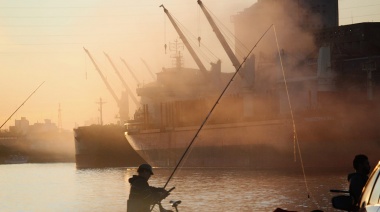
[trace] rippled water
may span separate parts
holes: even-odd
[[[289,210],[306,211],[317,209],[328,211],[332,211],[330,200],[333,194],[329,193],[330,188],[343,189],[347,188],[345,172],[323,172],[315,169],[314,173],[307,173],[307,184],[311,195],[309,199],[302,173],[278,171],[261,171],[233,169],[180,169],[169,183],[168,188],[175,186],[176,188],[167,199],[163,201],[165,207],[169,209],[168,201],[172,199],[178,199],[183,200],[179,207],[179,211],[272,211],[278,207]],[[77,170],[74,163],[65,163],[63,164],[34,164],[0,165],[0,211],[113,211],[126,211],[126,203],[129,193],[129,187],[128,178],[135,174],[136,169],[123,168],[103,169],[93,169]],[[150,180],[150,185],[162,187],[170,176],[172,169],[155,169],[155,174]]]

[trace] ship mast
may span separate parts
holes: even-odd
[[[103,101],[102,102],[102,98],[100,98],[100,101],[95,103],[99,104],[99,110],[98,108],[100,115],[100,116],[99,120],[100,118],[99,122],[100,120],[100,125],[103,125],[102,112],[102,107],[104,103],[107,103]]]
[[[180,50],[179,52],[179,48],[183,49],[183,45],[180,45],[182,44],[177,41],[179,40],[175,40],[175,42],[169,44],[169,48],[170,50],[175,52],[174,57],[173,55],[170,57],[174,58],[174,62],[175,66],[178,70],[182,67],[182,56]]]
[[[60,133],[62,130],[62,124],[61,111],[61,107],[59,103],[58,114],[58,128]]]
[[[169,12],[164,6],[164,5],[159,6],[162,7],[163,7],[164,11],[168,17],[172,24],[175,29],[179,35],[184,44],[195,61],[200,70],[203,74],[207,76],[207,71],[205,67],[199,58],[196,54],[194,50],[178,26],[173,18]]]

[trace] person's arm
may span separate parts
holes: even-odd
[[[357,176],[352,176],[350,180],[349,191],[351,197],[353,197],[355,204],[356,205],[360,200],[361,195],[363,187],[364,187],[365,182],[362,181],[364,180],[359,177],[361,176],[355,175]]]
[[[139,179],[135,181],[131,184],[131,192],[130,190],[131,196],[135,199],[145,200],[150,198],[152,192],[150,187],[148,183],[144,180]]]
[[[155,202],[160,201],[165,198],[169,195],[169,192],[167,191],[163,188],[159,188],[151,186],[150,187],[154,203]]]

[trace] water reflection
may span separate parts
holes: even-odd
[[[253,171],[237,169],[182,169],[173,179],[169,184],[168,188],[175,186],[176,189],[168,199],[180,199],[184,202],[179,206],[182,211],[272,211],[278,207],[285,209],[301,211],[310,211],[315,209],[319,209],[327,211],[333,211],[330,205],[331,194],[328,192],[332,188],[346,188],[346,183],[345,172],[323,172],[315,173],[307,178],[308,186],[307,190],[304,179],[302,174],[290,173],[271,171]],[[169,176],[172,170],[166,170],[162,169],[157,171],[163,176]],[[157,182],[163,179],[151,178],[151,184],[157,185],[164,185]],[[307,192],[308,188],[310,192]]]
[[[256,171],[236,169],[180,169],[170,182],[167,188],[176,187],[170,196],[162,202],[165,208],[170,209],[168,202],[172,199],[183,200],[179,207],[180,212],[187,211],[271,211],[278,207],[289,210],[308,211],[319,209],[326,211],[333,211],[330,205],[330,200],[333,194],[329,193],[329,189],[333,188],[340,189],[346,189],[346,172],[323,172],[319,171],[308,176],[308,185],[312,196],[309,199],[303,177],[300,173],[267,171]],[[77,170],[72,162],[67,164],[34,164],[0,165],[0,211],[126,211],[126,203],[129,193],[129,186],[128,179],[137,172],[135,168],[90,169]],[[172,171],[171,169],[155,169],[155,174],[150,180],[151,185],[160,187],[165,184]],[[318,204],[314,204],[313,197]]]

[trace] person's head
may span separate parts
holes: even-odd
[[[356,171],[357,172],[365,174],[369,174],[370,170],[370,166],[367,155],[362,154],[358,154],[360,155],[356,155],[353,161],[353,166]]]
[[[138,171],[138,175],[143,177],[147,179],[148,180],[153,173],[152,167],[148,164],[141,164],[138,168],[137,173]]]

